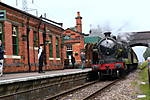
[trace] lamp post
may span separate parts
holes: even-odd
[[[149,89],[150,87],[150,67],[149,69],[150,65],[149,64],[148,69],[148,73],[149,85]],[[149,63],[150,63],[150,62],[149,61]]]
[[[148,71],[147,69],[148,77],[149,87],[150,89],[150,57],[147,57],[148,67]]]
[[[148,64],[148,75],[149,87],[150,89],[150,57],[147,58]]]
[[[44,28],[43,37],[44,49],[44,60],[45,66],[47,64],[46,59],[46,25],[44,23]]]
[[[63,23],[58,23],[54,21],[48,19],[44,17],[42,17],[42,15],[38,18],[40,19],[38,29],[38,47],[40,44],[40,34],[39,36],[40,32],[39,34],[40,27],[43,22],[44,26],[44,31],[42,35],[43,37],[44,51],[44,60],[45,66],[47,64],[46,59],[46,43],[47,45],[46,34],[47,30],[46,29],[46,25],[52,23],[56,25],[58,25],[62,27]]]
[[[43,38],[44,50],[44,58],[43,56],[45,65],[47,64],[46,59],[46,24],[44,22],[44,32],[42,34]],[[39,34],[40,27],[42,23],[43,20],[41,19],[43,19],[42,15],[38,18],[40,18],[40,20],[38,28],[38,47],[40,47],[40,34],[39,36],[40,32]]]
[[[148,64],[148,75],[149,87],[150,89],[150,57],[147,58]],[[148,43],[148,49],[150,47],[150,43]]]

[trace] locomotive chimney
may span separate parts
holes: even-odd
[[[105,37],[110,37],[111,32],[106,32],[104,33]]]

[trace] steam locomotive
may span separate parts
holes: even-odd
[[[107,32],[103,34],[105,34],[105,37],[101,39],[94,45],[93,44],[92,51],[92,60],[91,64],[93,72],[99,77],[99,79],[103,78],[103,77],[108,75],[111,76],[116,77],[120,77],[125,76],[125,74],[135,69],[137,69],[136,68],[138,64],[138,60],[137,56],[133,50],[127,43],[123,43],[123,42],[117,40],[115,36],[111,36],[111,32]]]

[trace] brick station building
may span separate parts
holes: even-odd
[[[73,55],[75,57],[76,63],[77,64],[81,64],[80,53],[83,49],[84,51],[84,35],[86,34],[82,33],[82,17],[80,16],[80,12],[77,12],[77,17],[75,17],[76,21],[76,25],[75,27],[67,28],[64,32],[64,39],[63,37],[64,41],[64,51],[63,49],[64,53],[64,58],[65,60],[69,60],[70,65],[71,64],[71,60],[69,59],[71,59],[71,55]]]
[[[58,69],[63,69],[63,55],[62,49],[63,51],[62,44],[62,34],[64,30],[63,29],[61,25],[63,24],[59,23],[58,23],[42,17],[37,17],[28,13],[15,8],[0,2],[0,39],[3,43],[3,47],[6,52],[4,56],[5,57],[4,64],[4,72],[6,73],[15,72],[36,71],[38,70],[38,58],[37,60],[38,50],[39,44],[44,44],[44,48],[46,56],[45,57],[45,64],[47,64],[43,66],[44,71],[45,70]]]

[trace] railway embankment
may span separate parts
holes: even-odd
[[[139,86],[140,92],[142,95],[143,96],[138,96],[140,97],[136,100],[150,100],[150,94],[149,96],[150,90],[150,83],[149,85],[150,82],[148,72],[148,63],[146,62],[144,62],[139,65],[139,69],[141,69],[141,71],[139,73],[139,80],[140,82],[138,86]]]
[[[126,79],[121,81],[122,82],[117,83],[116,85],[112,87],[108,90],[101,94],[96,98],[94,99],[97,100],[150,100],[150,94],[149,96],[150,90],[150,88],[148,74],[148,69],[147,62],[143,62],[145,63],[140,64],[137,70],[131,73],[127,76],[126,75]]]
[[[139,77],[139,70],[137,70],[131,73],[127,76],[126,77],[125,79],[119,82],[110,88],[106,91],[102,93],[97,97],[93,100],[136,100],[138,95],[141,94],[140,87],[139,89],[138,83],[140,83],[139,79],[138,75]]]
[[[96,96],[97,97],[92,98],[92,100],[150,100],[149,96],[150,90],[148,82],[147,71],[147,63],[143,63],[145,64],[141,66],[140,65],[138,69],[133,72],[132,72],[123,79],[120,81],[116,83],[116,84],[105,90]],[[77,91],[66,96],[59,100],[83,100],[81,98],[89,94],[90,94],[97,89],[103,87],[104,83],[105,84],[107,83],[100,82],[95,85],[99,85],[100,86],[91,85],[88,89],[88,87],[82,90]]]

